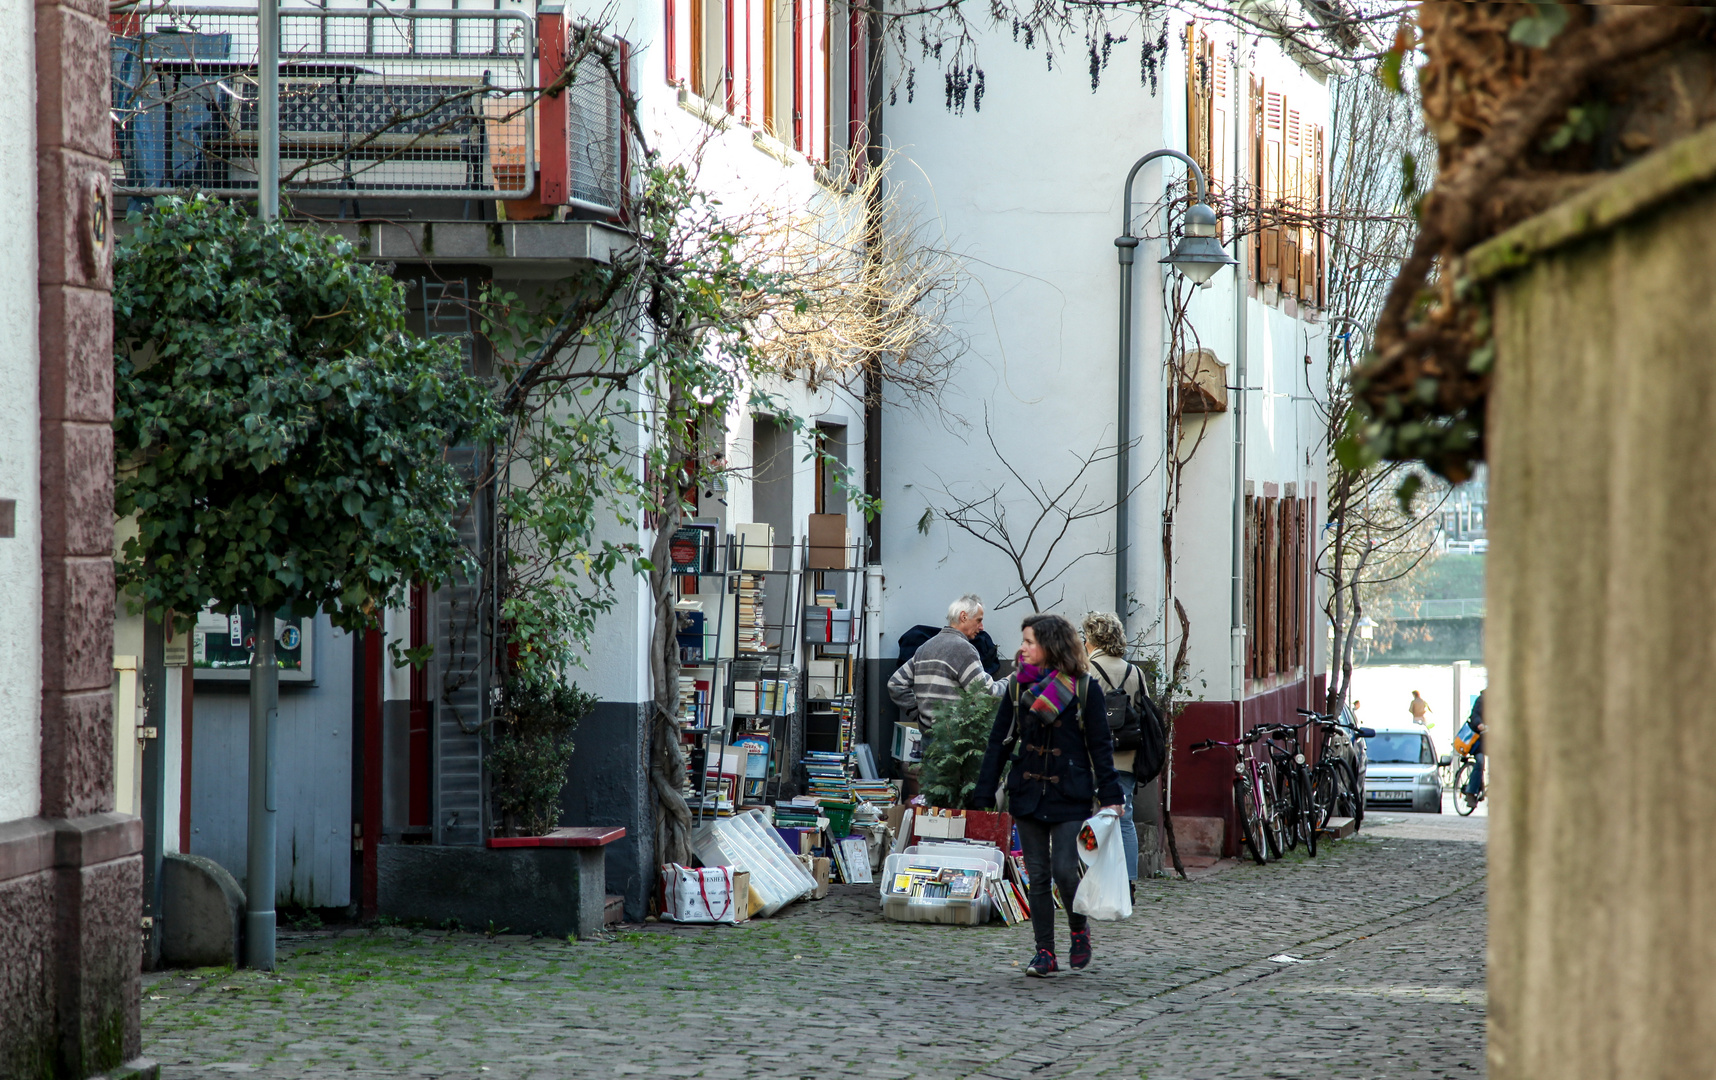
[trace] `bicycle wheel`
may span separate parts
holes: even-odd
[[[1317,854],[1317,817],[1308,770],[1302,765],[1296,765],[1293,774],[1293,785],[1295,793],[1298,813],[1299,829],[1303,834],[1308,856],[1315,858]]]
[[[1244,845],[1256,863],[1262,865],[1267,862],[1268,852],[1262,833],[1261,821],[1258,817],[1250,783],[1244,779],[1235,779],[1234,790],[1236,815],[1241,831]]]
[[[1313,770],[1311,784],[1314,828],[1319,831],[1326,829],[1330,819],[1334,815],[1338,793],[1334,765],[1328,761],[1320,761]]]
[[[1279,859],[1285,854],[1285,827],[1280,800],[1273,797],[1266,784],[1261,801],[1262,835],[1269,845],[1272,857]]]
[[[1475,768],[1475,759],[1466,756],[1461,762],[1456,772],[1453,793],[1457,813],[1462,816],[1470,816],[1475,810],[1476,800],[1467,800],[1465,789]]]
[[[1280,809],[1279,836],[1281,840],[1280,855],[1296,848],[1300,841],[1299,819],[1297,801],[1297,793],[1293,785],[1291,773],[1286,768],[1276,767],[1272,803]]]

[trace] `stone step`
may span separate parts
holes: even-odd
[[[1337,840],[1348,838],[1356,833],[1357,827],[1355,819],[1348,817],[1331,817],[1325,827],[1320,833],[1324,838]]]

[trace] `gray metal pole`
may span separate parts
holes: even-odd
[[[141,691],[140,696],[145,707],[144,730],[140,732],[142,752],[142,776],[141,805],[144,835],[143,865],[144,889],[144,914],[151,919],[150,928],[144,939],[144,968],[152,970],[158,966],[162,923],[160,874],[164,856],[164,813],[165,791],[164,735],[167,731],[165,682],[164,629],[162,622],[150,619],[145,622]]]
[[[275,967],[276,813],[275,752],[278,705],[278,671],[275,660],[273,611],[256,611],[255,644],[250,675],[248,843],[246,893],[245,964],[254,969],[271,970]]]
[[[1127,596],[1129,578],[1129,519],[1127,503],[1130,486],[1130,424],[1131,374],[1130,370],[1133,276],[1138,239],[1128,234],[1115,239],[1120,265],[1119,352],[1118,394],[1120,403],[1119,414],[1117,468],[1117,532],[1115,586],[1115,612],[1125,627],[1128,613]]]
[[[1177,150],[1161,149],[1145,154],[1131,168],[1124,183],[1121,234],[1115,241],[1121,270],[1118,361],[1119,369],[1119,444],[1117,450],[1117,474],[1115,612],[1125,626],[1128,614],[1126,599],[1129,580],[1129,506],[1131,439],[1131,342],[1133,266],[1139,240],[1131,234],[1132,193],[1136,176],[1145,165],[1158,158],[1171,157],[1187,164],[1195,183],[1198,203],[1207,203],[1207,190],[1204,175],[1194,159]],[[1164,622],[1164,642],[1167,631]]]
[[[277,219],[279,212],[279,0],[259,0],[259,110],[259,159],[258,163],[260,216],[264,221]]]

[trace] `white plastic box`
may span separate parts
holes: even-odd
[[[991,908],[985,885],[993,878],[992,865],[987,859],[941,854],[894,854],[885,860],[880,889],[882,916],[894,921],[937,923],[961,925],[983,925],[989,921]],[[900,878],[914,870],[965,870],[976,876],[980,884],[974,895],[967,897],[937,897],[913,896],[900,887]]]

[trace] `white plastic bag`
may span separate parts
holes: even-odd
[[[1085,867],[1085,873],[1078,886],[1072,906],[1073,911],[1097,920],[1117,920],[1129,918],[1133,914],[1118,810],[1102,810],[1086,821],[1078,834],[1079,856]]]

